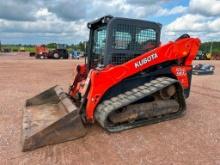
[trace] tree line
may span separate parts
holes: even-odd
[[[200,49],[202,51],[206,53],[212,51],[212,53],[215,53],[220,54],[220,42],[219,41],[216,41],[212,42],[205,42],[201,44]]]
[[[10,51],[18,51],[22,48],[23,48],[27,51],[34,51],[34,49],[36,45],[26,44],[1,44],[0,48],[1,47],[3,49],[8,48],[6,49],[10,49]],[[82,41],[76,44],[65,44],[66,48],[69,50],[76,50],[80,51],[85,52],[85,44],[86,42],[84,41]],[[47,43],[49,44],[44,44],[47,48],[52,49],[56,49],[57,47],[57,43]]]
[[[212,42],[205,42],[201,44],[200,49],[201,51],[206,52],[204,53],[210,52],[211,49],[212,53],[215,53],[220,54],[220,41],[216,41]],[[69,50],[76,50],[80,51],[85,52],[85,45],[86,41],[82,41],[76,44],[66,44],[66,48]],[[34,50],[35,45],[25,44],[26,45],[21,44],[11,45],[6,45],[2,44],[2,48],[10,48],[12,49],[19,50],[19,48],[23,47],[27,50]],[[50,49],[56,49],[57,45],[57,43],[50,43],[48,44],[44,44]]]
[[[69,44],[71,45],[65,44],[67,49],[72,49],[85,52],[85,43],[87,42],[84,41],[82,42],[80,42],[76,44]],[[48,47],[50,49],[55,49],[57,47],[57,43],[50,43],[45,45],[47,46],[45,47]]]

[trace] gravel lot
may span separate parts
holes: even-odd
[[[199,165],[201,164],[220,165],[220,61],[207,61],[205,62],[214,64],[216,68],[215,75],[203,76],[193,76],[191,95],[187,102],[187,113],[184,117],[174,120],[148,126],[138,128],[120,133],[110,134],[105,131],[96,125],[92,126],[88,134],[85,138],[56,145],[44,147],[30,152],[21,153],[20,135],[21,137],[22,108],[26,99],[54,85],[59,84],[66,90],[72,82],[73,76],[73,70],[76,64],[84,61],[72,60],[36,60],[25,55],[18,55],[0,55],[0,114],[1,118],[0,123],[0,164],[97,164],[167,164],[188,164]]]

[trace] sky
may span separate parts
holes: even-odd
[[[133,18],[147,20],[158,22],[163,24],[161,38],[162,43],[168,42],[170,40],[174,40],[182,34],[187,33],[194,37],[199,37],[203,42],[208,41],[220,41],[220,0],[15,0],[0,0],[0,41],[4,44],[34,44],[49,43],[53,42],[71,44],[87,40],[89,32],[86,25],[88,22],[105,15],[109,15],[121,17]]]

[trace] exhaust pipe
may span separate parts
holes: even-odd
[[[87,132],[82,122],[81,118],[79,114],[79,110],[76,106],[67,95],[68,94],[64,93],[62,88],[58,86],[55,86],[32,98],[27,100],[25,107],[23,110],[23,116],[22,139],[22,150],[25,151],[32,150],[47,145],[61,143],[67,141],[76,139],[85,136],[86,132]]]

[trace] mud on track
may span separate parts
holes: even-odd
[[[220,61],[209,61],[208,63],[215,64],[216,68],[215,75],[203,76],[193,76],[192,85],[192,91],[190,97],[187,101],[187,113],[183,118],[143,127],[138,128],[120,133],[109,134],[97,125],[92,126],[88,134],[85,138],[56,145],[44,147],[30,152],[22,153],[20,143],[22,116],[22,108],[26,99],[54,85],[59,84],[66,90],[72,82],[73,76],[73,69],[77,63],[84,61],[72,60],[36,60],[26,56],[16,55],[14,56],[0,56],[0,114],[1,118],[0,123],[0,164],[97,164],[194,164],[216,164],[220,164]]]

